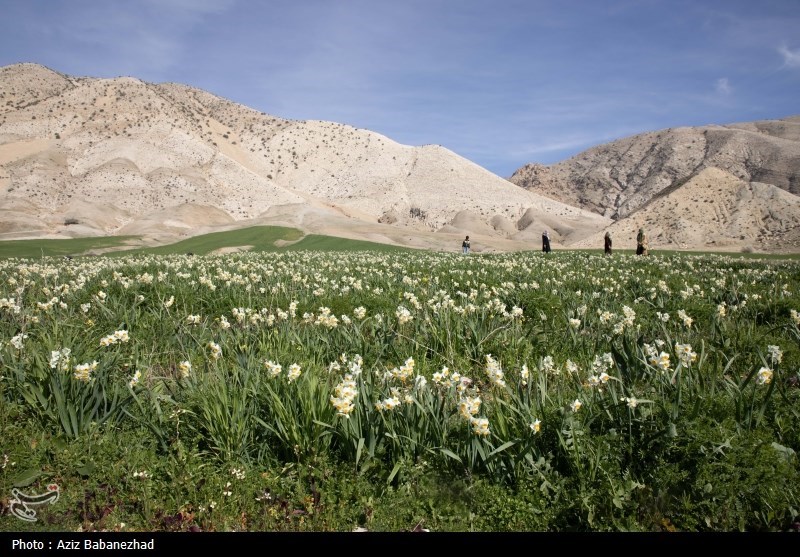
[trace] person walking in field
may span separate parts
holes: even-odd
[[[612,239],[610,234],[611,233],[607,231],[605,235],[604,242],[604,251],[605,255],[611,255],[612,253]]]
[[[642,228],[640,228],[637,235],[637,242],[636,255],[648,255],[648,242],[647,237],[645,233]]]
[[[462,242],[462,253],[464,254],[468,254],[470,250],[470,239],[468,234]]]
[[[545,253],[550,253],[551,250],[549,234],[547,230],[545,230],[542,235],[542,251]]]

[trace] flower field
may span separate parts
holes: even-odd
[[[606,256],[582,253],[541,254],[327,253],[302,251],[211,256],[144,256],[120,258],[8,259],[0,262],[0,529],[333,531],[429,529],[435,531],[711,530],[786,531],[797,527],[800,519],[800,262],[705,255]],[[58,484],[61,496],[54,505],[37,508],[38,520],[26,524],[8,510],[12,488],[42,493],[46,484]]]

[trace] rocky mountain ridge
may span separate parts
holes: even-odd
[[[703,235],[694,234],[697,228],[680,235],[662,233],[661,242],[666,246],[687,246],[722,247],[727,245],[766,250],[796,250],[800,217],[793,209],[800,190],[800,115],[783,119],[697,127],[675,128],[635,135],[589,149],[569,159],[550,166],[530,164],[518,169],[509,180],[523,188],[612,218],[616,229],[632,229],[625,222],[670,229],[712,212],[711,220],[703,222]],[[665,214],[656,210],[669,199],[678,200],[675,213]],[[714,218],[713,213],[730,214],[730,218]],[[698,184],[705,184],[706,190],[699,189]],[[723,195],[736,195],[733,199]]]

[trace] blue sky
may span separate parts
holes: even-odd
[[[132,76],[151,83],[172,82],[187,84],[279,117],[335,121],[372,130],[407,145],[440,144],[505,178],[527,162],[556,163],[597,144],[643,132],[666,128],[781,118],[800,114],[800,0],[353,0],[0,0],[0,66],[30,61],[73,76],[105,77]]]

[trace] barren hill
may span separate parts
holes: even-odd
[[[217,229],[270,223],[297,226],[307,231],[434,248],[456,249],[462,235],[472,234],[476,249],[525,249],[540,234],[542,225],[551,229],[555,245],[568,245],[609,225],[609,218],[518,187],[440,146],[407,147],[376,133],[332,122],[292,121],[262,113],[206,92],[179,84],[150,84],[131,77],[108,79],[66,76],[35,64],[18,64],[0,69],[0,238],[51,237],[127,234],[149,235],[158,242]]]
[[[471,234],[474,251],[537,248],[544,228],[550,231],[554,247],[600,247],[605,229],[614,233],[616,247],[632,247],[635,229],[647,227],[653,248],[800,251],[800,205],[800,115],[780,120],[662,130],[638,135],[596,147],[555,165],[526,164],[507,181],[439,145],[405,146],[374,132],[332,122],[288,120],[257,111],[198,89],[175,83],[153,84],[130,77],[107,79],[68,76],[35,64],[19,64],[0,68],[0,239],[131,234],[155,244],[214,230],[262,224],[294,226],[310,232],[436,249],[457,249],[464,235]]]
[[[800,115],[784,119],[717,126],[676,128],[642,134],[598,146],[552,166],[529,164],[516,171],[510,180],[525,189],[604,215],[617,221],[611,228],[631,240],[639,226],[651,227],[653,242],[663,247],[693,249],[714,248],[798,251],[800,246],[795,228],[800,218],[797,201],[800,193]],[[590,240],[595,246],[602,245],[602,234]]]
[[[639,228],[646,230],[653,249],[708,249],[724,251],[762,251],[771,252],[790,251],[790,247],[800,245],[800,198],[773,185],[756,182],[747,182],[725,171],[711,167],[703,170],[677,189],[656,198],[629,217],[618,221],[608,227],[615,246],[631,249],[636,244],[635,239]],[[603,244],[603,233],[598,233],[579,242],[574,246],[595,247]]]

